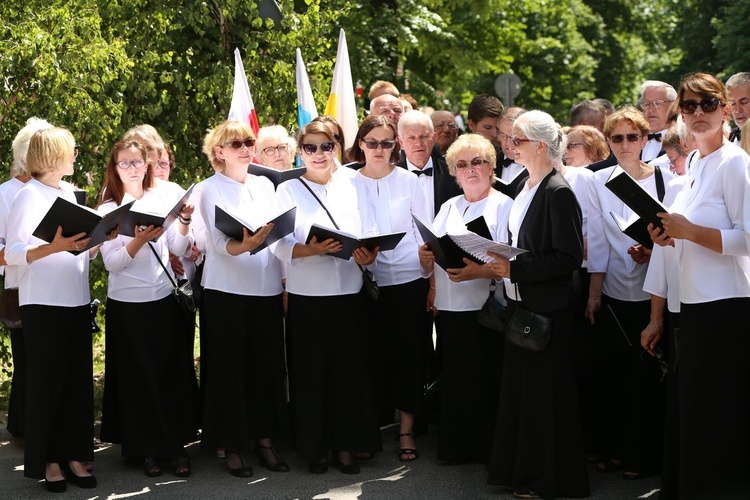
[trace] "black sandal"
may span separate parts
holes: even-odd
[[[412,448],[401,448],[397,451],[397,455],[400,461],[405,462],[410,462],[416,460],[419,456],[419,450]],[[402,433],[397,436],[400,442],[400,437],[410,437],[415,439],[414,433]],[[413,455],[413,458],[406,458],[406,455]]]
[[[156,458],[152,457],[146,457],[144,461],[144,472],[147,477],[158,477],[162,475],[163,471],[161,466]]]
[[[272,472],[288,472],[290,469],[287,463],[279,460],[274,446],[265,446],[258,442],[256,446],[256,451],[261,465],[267,469]],[[270,450],[270,452],[276,460],[272,463],[265,459],[263,455],[262,450]]]
[[[187,455],[183,455],[176,458],[175,467],[174,473],[176,477],[183,478],[188,478],[191,474],[191,463],[189,458]]]

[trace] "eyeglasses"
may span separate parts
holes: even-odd
[[[226,146],[230,146],[234,149],[239,149],[243,146],[249,149],[255,146],[256,139],[249,138],[244,140],[234,140],[223,144]]]
[[[570,150],[578,146],[580,146],[584,145],[584,143],[576,142],[571,142],[566,145],[566,149],[569,150]]]
[[[122,161],[115,163],[119,169],[126,170],[130,169],[131,167],[137,169],[143,168],[146,164],[145,160],[138,159],[131,161]]]
[[[459,161],[455,163],[455,168],[460,170],[468,168],[470,166],[474,167],[475,169],[481,166],[486,163],[489,164],[489,161],[482,159],[484,158],[476,157],[468,163],[464,161]]]
[[[439,122],[434,125],[434,128],[437,129],[448,128],[449,130],[453,130],[458,128],[457,124],[454,122]]]
[[[320,144],[313,144],[307,143],[301,145],[301,149],[308,155],[315,155],[319,148],[324,154],[328,154],[332,153],[335,147],[335,143],[332,141],[327,141]]]
[[[657,100],[655,101],[641,101],[640,106],[641,110],[647,110],[652,107],[655,109],[657,109],[665,105],[666,104],[668,104],[673,101],[661,100]]]
[[[284,144],[281,144],[275,147],[267,147],[262,149],[262,153],[266,155],[267,156],[271,156],[277,153],[278,151],[278,154],[283,154],[287,152],[288,148],[288,146]]]
[[[376,150],[379,146],[383,149],[392,149],[395,145],[395,140],[379,141],[374,141],[366,140],[362,139],[361,141],[366,145],[367,149]]]
[[[641,134],[632,133],[630,134],[619,134],[613,135],[609,137],[612,143],[617,144],[622,143],[626,138],[628,142],[634,143],[643,137]]]
[[[513,137],[510,138],[510,139],[512,143],[515,147],[519,147],[522,143],[533,142],[539,142],[534,140],[528,139],[524,139]]]
[[[160,161],[156,162],[156,168],[159,169],[169,169],[170,167],[170,162],[168,161]]]
[[[724,104],[717,98],[712,98],[710,99],[705,99],[699,102],[692,100],[680,101],[679,106],[683,113],[688,114],[694,114],[697,108],[700,107],[704,113],[711,113],[717,110],[718,106]]]

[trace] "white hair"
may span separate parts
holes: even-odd
[[[677,92],[673,86],[663,81],[650,80],[645,82],[641,85],[641,89],[640,100],[642,100],[644,94],[647,89],[652,88],[662,88],[666,89],[666,96],[669,101],[673,101],[677,99]]]
[[[280,125],[274,125],[272,126],[265,126],[260,128],[256,138],[258,145],[257,151],[260,152],[263,148],[263,144],[268,140],[275,137],[280,142],[286,144],[293,152],[297,147],[297,141],[292,137],[290,137],[286,129]]]
[[[538,141],[547,145],[547,152],[549,160],[554,164],[560,163],[565,149],[566,141],[566,137],[559,124],[555,121],[553,117],[547,113],[539,110],[531,110],[520,115],[515,121],[513,125],[513,130],[519,130],[525,137],[534,141]]]
[[[16,177],[27,173],[26,160],[30,139],[38,131],[53,128],[53,125],[43,119],[32,117],[27,120],[26,124],[18,133],[12,143],[13,157],[13,161],[10,173],[11,177]]]
[[[434,133],[434,125],[429,115],[417,110],[412,110],[403,114],[400,119],[398,125],[398,133],[400,137],[403,133],[403,128],[416,125],[423,125],[429,128],[430,133]]]

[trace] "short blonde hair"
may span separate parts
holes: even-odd
[[[205,136],[202,149],[215,171],[223,171],[226,165],[224,160],[217,157],[215,148],[223,145],[234,140],[243,140],[248,138],[255,139],[256,138],[250,126],[241,122],[233,120],[227,120],[213,129]]]
[[[639,130],[642,135],[648,134],[651,130],[648,122],[641,111],[631,106],[625,106],[612,113],[605,121],[603,132],[605,137],[609,138],[615,128],[621,124],[626,123],[638,130]]]
[[[33,117],[27,120],[26,124],[18,133],[12,143],[13,155],[13,161],[10,173],[11,177],[16,177],[27,173],[27,155],[30,139],[38,130],[48,129],[54,126],[44,119]]]
[[[492,143],[483,136],[479,134],[470,133],[472,134],[463,134],[456,139],[446,152],[446,161],[451,175],[456,177],[456,168],[457,156],[463,152],[468,150],[476,152],[482,159],[488,161],[491,167],[490,170],[494,176],[494,171],[496,164],[496,151]]]
[[[75,141],[73,136],[68,129],[60,127],[53,127],[45,129],[39,130],[30,138],[26,160],[28,173],[33,177],[37,178],[49,172],[57,171],[63,163],[68,161],[74,152],[75,146]]]
[[[160,156],[165,147],[165,143],[156,129],[152,126],[148,124],[141,124],[129,129],[123,136],[122,141],[130,141],[134,140],[143,144],[150,153],[154,149]]]

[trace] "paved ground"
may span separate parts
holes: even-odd
[[[140,468],[129,468],[122,463],[119,446],[105,446],[96,452],[95,472],[100,484],[95,490],[83,490],[69,484],[67,493],[54,495],[45,490],[43,484],[22,476],[23,442],[12,438],[3,427],[0,433],[0,499],[90,499],[111,500],[123,498],[239,499],[288,500],[422,500],[505,500],[513,498],[511,494],[499,488],[487,485],[485,467],[480,464],[452,466],[441,465],[435,458],[436,437],[434,431],[418,440],[422,455],[417,461],[406,464],[399,462],[394,454],[397,446],[394,427],[383,430],[384,452],[371,461],[362,463],[362,473],[354,476],[342,474],[334,467],[325,475],[313,475],[307,471],[306,462],[295,459],[292,451],[282,452],[282,458],[289,462],[292,470],[284,474],[268,472],[257,465],[257,460],[251,457],[255,475],[249,479],[234,478],[226,472],[223,461],[207,453],[200,453],[197,443],[189,447],[193,465],[193,476],[182,481],[169,472],[158,478],[147,478]],[[623,481],[617,473],[597,474],[592,467],[589,472],[593,499],[617,500],[658,497],[659,477],[654,477],[636,481]]]

